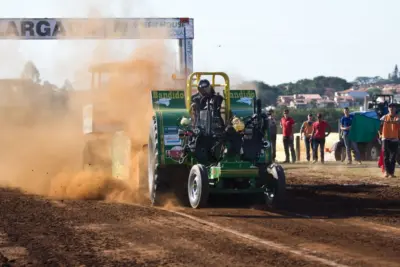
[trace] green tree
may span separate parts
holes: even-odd
[[[375,84],[384,80],[382,77],[378,76],[371,77],[365,76],[358,76],[360,77],[356,77],[356,78],[353,82],[354,84],[359,85],[368,85]]]
[[[241,84],[240,87],[243,88],[247,88],[251,87],[256,89],[258,98],[260,98],[263,106],[274,105],[276,105],[277,99],[280,93],[279,94],[280,89],[279,88],[275,86],[271,86],[260,81],[253,81],[251,82],[246,82]]]
[[[392,79],[392,80],[397,81],[399,78],[399,73],[397,64],[396,64],[394,69],[393,72],[392,77],[391,75]]]
[[[38,84],[41,80],[40,77],[40,73],[36,66],[32,61],[29,61],[25,63],[23,70],[21,74],[21,78],[25,79],[29,79]]]
[[[370,97],[372,97],[372,95],[377,94],[381,94],[382,92],[383,91],[379,88],[374,87],[374,88],[367,89],[369,90],[367,91]]]
[[[317,102],[314,98],[313,100],[311,100],[310,104],[311,108],[317,108]]]
[[[63,86],[60,88],[67,90],[67,91],[71,91],[75,89],[74,88],[71,82],[70,82],[67,78],[64,82]]]
[[[328,88],[332,92],[340,91],[345,90],[350,88],[354,85],[348,82],[344,79],[337,77],[318,76],[312,79],[302,79],[294,83],[287,83],[281,84],[277,86],[280,90],[280,94],[286,95],[299,94],[317,94],[324,95]]]

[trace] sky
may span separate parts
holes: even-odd
[[[312,78],[319,75],[339,76],[351,81],[358,76],[379,76],[386,77],[400,60],[398,27],[397,20],[400,1],[396,0],[251,0],[244,1],[234,0],[129,0],[15,0],[2,2],[0,10],[0,17],[86,17],[93,11],[99,12],[102,16],[115,17],[189,17],[194,18],[195,35],[193,53],[195,71],[223,71],[246,80],[258,80],[272,85],[287,82],[293,82],[305,78]],[[4,64],[0,68],[0,77],[18,76],[26,60],[33,60],[40,70],[42,77],[60,85],[66,77],[74,81],[77,68],[82,64],[81,59],[95,47],[93,41],[20,41],[0,40],[0,56]],[[113,41],[114,51],[110,52],[110,59],[122,59],[132,51],[139,40],[129,41]],[[171,47],[176,43],[170,41]]]

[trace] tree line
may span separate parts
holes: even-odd
[[[53,84],[47,80],[42,81],[40,71],[32,61],[25,62],[25,64],[21,73],[20,78],[30,80],[33,84],[33,86],[40,88],[44,93],[45,98],[42,103],[46,105],[47,104],[53,108],[57,108],[66,109],[68,105],[69,96],[68,92],[74,89],[71,82],[67,79],[65,80],[63,85],[59,88],[57,85]]]
[[[325,95],[333,98],[335,92],[346,90],[352,87],[356,89],[362,86],[372,86],[369,90],[370,95],[382,92],[378,87],[373,87],[376,86],[386,84],[400,84],[400,73],[396,64],[393,71],[389,73],[387,78],[385,79],[379,76],[372,77],[362,76],[357,77],[352,81],[350,82],[345,79],[338,77],[322,76],[318,76],[312,79],[301,79],[296,82],[284,83],[277,85],[270,85],[261,81],[244,82],[241,86],[245,86],[247,84],[254,84],[257,91],[258,97],[261,98],[263,105],[276,105],[278,96],[282,95],[305,94],[314,94]]]

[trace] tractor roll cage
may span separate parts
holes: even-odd
[[[202,76],[212,76],[211,83],[211,84],[214,88],[217,87],[222,87],[224,88],[225,116],[225,121],[229,121],[230,107],[230,82],[229,78],[227,74],[223,72],[192,72],[187,79],[186,90],[185,94],[186,100],[186,107],[189,113],[190,111],[192,91],[195,87],[197,91],[197,86]],[[219,76],[223,78],[225,83],[221,84],[216,84],[215,77]]]

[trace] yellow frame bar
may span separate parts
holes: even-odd
[[[217,86],[221,86],[224,87],[225,101],[225,120],[229,122],[230,110],[230,82],[229,78],[227,74],[223,72],[195,72],[191,74],[190,74],[187,80],[186,91],[185,96],[186,94],[186,107],[189,113],[190,111],[191,99],[193,86],[196,85],[196,90],[198,84],[201,79],[202,76],[212,76],[212,78],[211,83],[213,87]],[[215,84],[215,76],[219,76],[224,78],[225,84]],[[196,84],[192,83],[196,80]]]

